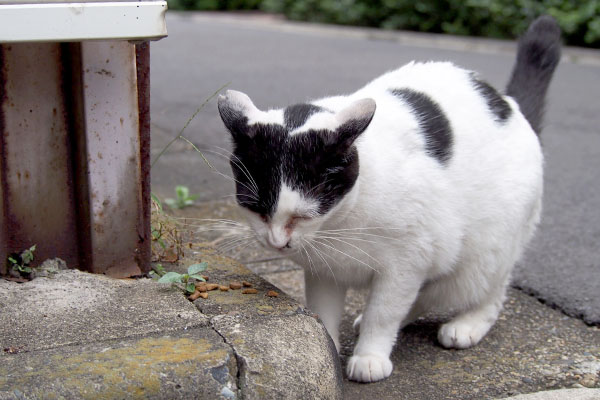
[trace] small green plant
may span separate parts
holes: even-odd
[[[25,250],[18,255],[12,255],[8,257],[8,261],[12,269],[18,271],[19,273],[26,274],[30,273],[34,270],[28,265],[34,260],[34,252],[36,249],[36,244]]]
[[[176,199],[169,198],[165,199],[165,203],[170,207],[176,209],[180,209],[194,204],[194,202],[199,196],[200,194],[190,195],[189,188],[186,186],[181,185],[177,185],[175,189]]]
[[[154,266],[150,274],[151,277],[161,283],[170,283],[175,285],[189,294],[194,293],[195,289],[195,281],[200,281],[204,282],[206,280],[199,273],[207,269],[207,262],[203,262],[190,265],[187,270],[187,274],[182,274],[172,271],[167,272],[161,264]]]

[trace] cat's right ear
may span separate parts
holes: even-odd
[[[249,132],[248,122],[253,114],[254,116],[261,111],[256,107],[248,96],[242,92],[231,90],[227,90],[225,95],[220,95],[218,99],[218,107],[222,120],[234,139],[242,135],[247,135]]]
[[[336,118],[339,125],[336,131],[339,145],[343,148],[349,148],[358,137],[361,134],[366,130],[374,116],[376,109],[376,104],[374,100],[370,98],[366,98],[354,102],[350,105],[336,114]]]

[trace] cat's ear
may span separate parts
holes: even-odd
[[[220,95],[218,99],[218,108],[222,119],[226,127],[235,139],[237,135],[245,135],[249,133],[248,124],[251,115],[255,115],[260,112],[247,95],[241,92],[232,90],[227,90],[225,95]]]
[[[367,98],[356,101],[336,114],[336,118],[339,125],[336,130],[339,144],[345,147],[350,147],[360,134],[364,132],[369,125],[374,115],[376,108],[376,104],[374,100],[370,98]]]

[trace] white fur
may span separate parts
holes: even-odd
[[[433,307],[457,311],[457,316],[439,329],[439,342],[446,347],[464,348],[476,344],[489,331],[501,309],[512,268],[530,239],[540,216],[542,189],[543,159],[537,137],[513,100],[506,97],[514,111],[506,123],[496,123],[483,98],[471,88],[469,73],[449,63],[412,63],[376,79],[352,95],[326,98],[313,103],[333,112],[313,115],[296,133],[310,129],[329,128],[339,123],[340,113],[359,99],[373,99],[377,107],[372,123],[356,142],[361,170],[353,190],[325,216],[297,222],[291,234],[283,228],[299,209],[306,208],[302,196],[290,194],[287,186],[282,189],[276,215],[269,228],[256,219],[252,225],[263,242],[281,244],[292,238],[290,256],[306,268],[306,290],[308,306],[321,317],[335,343],[339,347],[338,328],[347,287],[369,287],[371,292],[360,320],[360,336],[348,365],[348,378],[359,381],[376,381],[391,375],[392,367],[389,357],[399,329]],[[410,88],[425,93],[438,103],[450,121],[453,136],[452,155],[446,167],[426,153],[424,138],[410,109],[387,91],[394,88]]]
[[[225,96],[221,95],[220,100],[226,101],[231,108],[244,114],[248,119],[248,124],[251,125],[258,123],[269,123],[283,125],[284,121],[284,117],[283,110],[274,110],[262,111],[258,109],[247,95],[241,92],[233,90],[227,90]]]

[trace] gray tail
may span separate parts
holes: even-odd
[[[554,71],[560,59],[561,47],[560,41],[561,31],[555,19],[549,16],[541,16],[532,22],[527,31],[519,40],[516,64],[513,69],[511,78],[507,86],[507,94],[515,99],[519,105],[522,112],[538,136],[541,131],[544,112],[546,93]]]

